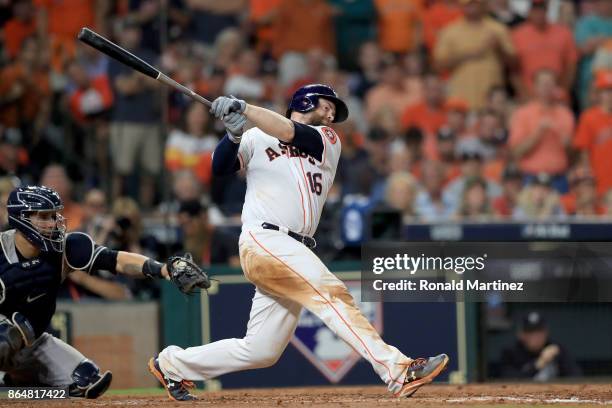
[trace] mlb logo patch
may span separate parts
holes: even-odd
[[[298,324],[291,342],[331,383],[339,383],[356,363],[361,359],[360,355],[341,339],[337,336],[316,316],[307,310],[303,308]],[[361,303],[361,286],[359,281],[350,281],[345,283],[354,299],[357,306],[378,332],[382,335],[382,304],[373,302]]]

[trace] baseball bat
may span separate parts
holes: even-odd
[[[84,26],[79,33],[77,38],[81,41],[116,60],[126,65],[147,76],[157,80],[167,85],[201,103],[209,107],[211,106],[211,102],[207,99],[199,95],[192,90],[177,82],[140,58],[116,44],[90,29]],[[240,103],[236,101],[231,107],[230,111],[236,111],[240,110]]]

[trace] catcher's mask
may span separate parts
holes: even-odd
[[[50,188],[42,186],[25,186],[17,188],[11,192],[7,201],[7,208],[9,225],[23,234],[28,241],[45,252],[62,252],[64,248],[64,241],[66,229],[65,218],[59,213],[63,208],[63,203],[58,193]]]

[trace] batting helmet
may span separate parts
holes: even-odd
[[[335,105],[336,111],[333,122],[335,123],[345,121],[348,116],[348,107],[338,96],[336,92],[329,86],[321,84],[309,84],[298,89],[293,95],[285,116],[290,117],[292,111],[295,111],[303,113],[309,112],[317,107],[319,98],[330,100]]]
[[[7,208],[9,225],[22,233],[30,242],[46,252],[51,251],[63,252],[64,236],[66,229],[64,218],[59,212],[63,209],[63,203],[58,193],[50,188],[42,186],[26,186],[16,188],[11,192],[7,201]],[[31,218],[32,213],[39,212],[55,212],[55,222],[53,227],[41,229],[37,227],[32,223]]]

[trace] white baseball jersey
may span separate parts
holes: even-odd
[[[333,183],[341,151],[341,144],[338,136],[332,128],[325,126],[311,126],[318,131],[325,147],[320,161],[300,151],[295,147],[265,133],[258,128],[249,129],[243,135],[238,154],[241,168],[246,169],[247,181],[247,189],[242,214],[243,225],[260,225],[264,222],[271,223],[301,234],[311,236],[315,233],[328,192]]]

